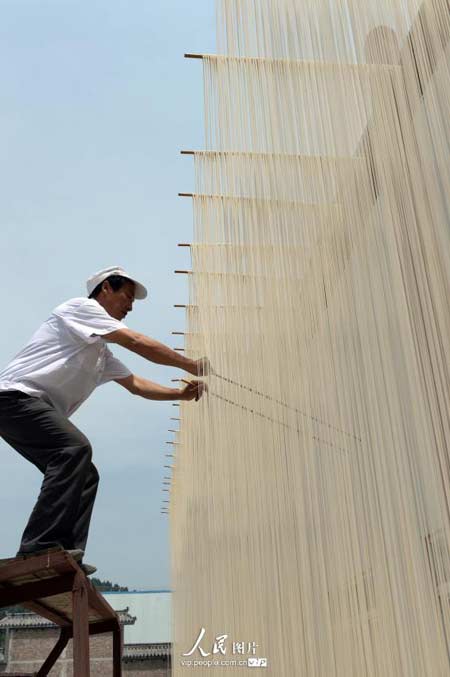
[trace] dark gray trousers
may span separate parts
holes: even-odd
[[[19,551],[25,553],[59,545],[67,549],[85,549],[91,516],[99,480],[98,472],[91,461],[92,451],[89,441],[70,421],[41,399],[29,396],[19,391],[2,391],[0,395],[0,436],[23,456],[37,467],[44,475],[40,493],[22,537]]]

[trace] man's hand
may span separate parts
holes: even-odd
[[[198,401],[202,397],[203,393],[209,391],[205,382],[193,380],[195,381],[186,382],[185,386],[180,392],[180,399],[187,401],[193,400]]]
[[[133,374],[122,379],[116,379],[116,382],[133,394],[143,397],[147,399],[163,401],[186,400],[199,400],[203,393],[207,391],[207,385],[201,381],[184,381],[181,379],[175,379],[181,381],[187,385],[183,388],[169,388],[153,382]]]
[[[103,335],[102,338],[107,342],[115,343],[157,364],[171,366],[182,369],[195,376],[205,376],[213,372],[208,358],[204,357],[197,360],[193,360],[184,356],[165,345],[151,338],[129,329],[125,328]]]
[[[203,357],[197,360],[191,360],[190,368],[185,368],[188,372],[196,376],[205,376],[210,375],[213,371],[209,360],[207,357]]]

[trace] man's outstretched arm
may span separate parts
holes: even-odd
[[[133,374],[124,378],[114,380],[119,384],[125,388],[131,393],[147,399],[163,401],[178,400],[194,400],[198,401],[202,395],[207,389],[206,384],[200,381],[190,381],[181,389],[169,388]]]
[[[102,336],[105,341],[118,344],[130,350],[155,363],[179,368],[197,376],[206,375],[209,370],[209,362],[203,358],[199,360],[192,360],[173,350],[167,346],[151,338],[127,328],[118,330]]]

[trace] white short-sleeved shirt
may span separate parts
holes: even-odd
[[[30,395],[42,398],[65,416],[69,416],[83,403],[96,387],[114,379],[125,378],[131,374],[128,368],[114,356],[101,337],[116,330],[126,328],[125,324],[111,317],[96,300],[83,297],[71,299],[55,308],[51,315],[38,329],[27,344],[14,358],[0,374],[0,390],[19,390]]]

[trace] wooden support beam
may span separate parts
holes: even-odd
[[[23,584],[19,586],[10,585],[0,589],[0,608],[22,603],[35,598],[37,599],[49,597],[71,591],[75,577],[75,573],[63,576],[37,580],[32,582]]]
[[[113,631],[113,677],[121,677],[122,673],[122,665],[121,665],[123,646],[123,631],[119,623]]]
[[[94,635],[101,634],[107,632],[113,632],[120,624],[117,619],[108,619],[110,620],[105,620],[93,623],[90,624],[89,629],[89,634]]]
[[[22,602],[22,606],[47,619],[61,627],[65,626],[66,627],[72,626],[72,621],[69,616],[60,611],[50,607],[49,605],[41,600],[33,600],[33,601]]]
[[[41,667],[36,674],[36,677],[46,677],[60,656],[62,652],[66,647],[69,640],[72,636],[72,628],[64,627],[61,630],[59,638],[56,644]]]
[[[95,609],[99,614],[102,617],[114,616],[115,612],[103,596],[98,594],[96,589],[89,579],[86,578],[86,586],[88,597],[89,604],[90,608]]]
[[[75,577],[72,593],[73,615],[73,648],[74,668],[73,677],[90,677],[90,663],[89,640],[88,593],[85,576],[81,570]]]

